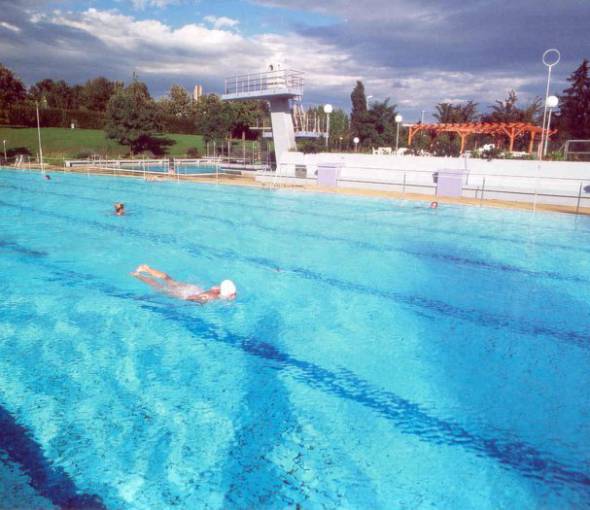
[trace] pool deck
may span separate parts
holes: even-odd
[[[523,202],[508,201],[493,199],[484,199],[444,197],[437,197],[430,195],[379,190],[352,188],[330,188],[313,185],[298,185],[272,184],[255,181],[255,176],[202,174],[198,176],[174,175],[163,174],[159,175],[150,174],[146,180],[157,182],[162,181],[180,181],[199,182],[209,184],[221,184],[254,187],[264,189],[286,189],[317,193],[323,193],[381,198],[396,200],[409,200],[426,202],[430,203],[435,201],[439,204],[449,204],[522,210],[534,212],[539,211],[552,212],[590,216],[590,207],[580,207],[576,212],[576,207],[571,206]],[[63,167],[46,167],[47,172],[76,173],[95,175],[105,175],[119,177],[144,179],[143,175],[115,174],[103,169],[78,167],[74,169],[70,168],[65,171]],[[35,167],[27,170],[40,170]]]

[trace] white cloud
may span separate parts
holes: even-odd
[[[2,27],[8,30],[15,32],[21,32],[21,29],[18,27],[14,25],[4,21],[0,21],[0,27]]]
[[[225,27],[229,28],[236,27],[240,23],[239,20],[227,17],[221,16],[223,17],[208,16],[204,16],[204,21],[212,25],[216,29],[221,29]]]
[[[138,10],[143,10],[149,7],[153,7],[162,9],[170,5],[178,4],[180,0],[131,0],[133,7]]]
[[[83,12],[61,12],[35,17],[39,30],[47,30],[50,36],[27,38],[26,46],[19,46],[15,38],[0,38],[0,49],[7,57],[29,62],[40,76],[34,79],[46,78],[47,69],[61,69],[54,77],[60,78],[77,73],[81,81],[100,74],[119,79],[130,76],[132,71],[138,72],[141,79],[167,88],[174,82],[206,82],[215,88],[209,91],[222,92],[223,78],[238,74],[262,71],[271,63],[281,63],[284,68],[294,68],[305,72],[306,101],[326,101],[349,108],[350,93],[357,79],[364,82],[367,95],[373,95],[377,101],[389,97],[405,111],[433,110],[435,104],[447,99],[470,99],[481,100],[481,110],[511,89],[529,88],[534,81],[521,74],[485,72],[456,72],[405,68],[400,70],[392,65],[372,66],[339,44],[294,32],[245,35],[232,29],[238,22],[229,18],[205,18],[210,25],[190,23],[176,28],[156,19],[139,19],[116,11],[91,8]],[[524,94],[519,94],[522,100],[529,100]],[[155,90],[156,95],[164,90]]]

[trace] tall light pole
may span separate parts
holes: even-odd
[[[332,105],[328,104],[324,105],[323,110],[326,115],[327,119],[326,124],[326,147],[329,147],[330,125],[330,115],[333,111],[333,109]]]
[[[547,156],[547,152],[549,136],[551,117],[552,112],[554,108],[556,108],[559,102],[558,97],[553,95],[546,98],[545,106],[548,110],[547,125],[547,129],[543,151],[543,156]]]
[[[402,115],[398,114],[395,116],[396,128],[396,155],[399,147],[399,135],[400,125],[403,120],[403,119]]]
[[[355,137],[354,136],[353,141],[355,148],[355,152],[359,151],[358,150],[358,145],[360,141],[359,137]]]
[[[37,119],[38,137],[39,150],[39,154],[41,169],[41,170],[44,175],[45,172],[43,160],[42,146],[41,141],[40,123],[38,102],[36,102],[36,115]]]
[[[543,155],[544,147],[546,147],[546,140],[547,136],[546,128],[547,110],[548,108],[547,103],[549,95],[550,83],[552,67],[558,64],[560,60],[560,52],[556,49],[548,49],[543,54],[542,59],[543,63],[548,69],[548,73],[546,90],[541,137],[541,142],[539,146],[539,159],[542,159]]]

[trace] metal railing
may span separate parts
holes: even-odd
[[[581,156],[582,159],[590,160],[590,140],[567,140],[563,147],[564,160],[568,160],[569,156]],[[586,144],[588,150],[584,151],[572,151],[570,147],[574,144]]]
[[[271,92],[285,89],[298,95],[303,95],[304,76],[302,72],[290,69],[284,70],[269,71],[260,73],[254,73],[236,76],[225,79],[225,95],[244,94],[259,92]]]
[[[519,175],[483,174],[470,172],[464,174],[461,198],[476,200],[481,204],[487,200],[528,203],[534,211],[539,204],[567,207],[570,212],[580,213],[580,208],[590,208],[590,179],[585,179],[562,177],[539,177],[528,175]],[[432,170],[399,169],[355,166],[354,169],[343,167],[337,180],[337,187],[375,189],[401,193],[403,198],[407,193],[437,197],[437,185],[434,181]],[[274,186],[289,184],[299,184],[303,181],[313,183],[317,181],[317,175],[307,167],[304,177],[295,174],[295,168],[302,165],[280,164],[276,172],[260,172],[259,175],[270,179]],[[358,175],[365,172],[366,176]]]

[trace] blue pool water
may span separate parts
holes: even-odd
[[[590,219],[581,217],[447,206],[432,210],[419,203],[196,184],[54,174],[50,182],[35,174],[1,171],[0,182],[0,498],[6,508],[104,508],[113,509],[350,508],[526,509],[583,508],[590,506]],[[210,285],[231,277],[240,290],[236,302],[200,306],[159,296],[128,274],[143,261],[184,281]],[[125,201],[128,216],[114,217],[111,204]]]
[[[215,166],[194,166],[176,165],[175,168],[175,172],[181,174],[213,174],[217,172],[217,171],[221,172],[221,169],[217,170]],[[166,166],[149,165],[145,167],[145,171],[151,172],[168,173],[170,167]],[[134,166],[127,165],[123,168],[131,169],[129,170],[143,171],[144,167],[140,165]]]

